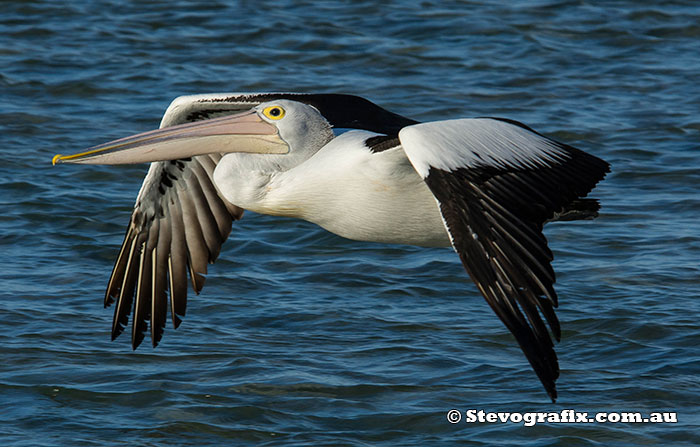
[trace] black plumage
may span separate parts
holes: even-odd
[[[556,340],[560,339],[560,324],[553,310],[559,302],[554,288],[555,276],[551,264],[553,257],[542,231],[543,224],[567,210],[574,209],[578,206],[589,212],[598,212],[597,202],[592,199],[581,199],[609,172],[609,165],[605,161],[567,145],[549,140],[559,148],[554,162],[535,162],[531,166],[501,165],[478,163],[472,167],[449,171],[431,168],[425,180],[440,204],[440,209],[453,242],[465,268],[493,310],[515,337],[552,400],[557,398],[555,382],[559,375],[558,361],[551,338],[540,316],[545,318]]]

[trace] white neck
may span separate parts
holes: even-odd
[[[267,192],[266,187],[274,177],[305,162],[320,150],[324,146],[334,138],[332,130],[327,121],[311,106],[306,109],[294,110],[298,119],[277,125],[280,136],[289,146],[289,153],[280,155],[274,154],[234,153],[226,154],[218,164],[214,174],[215,183],[224,197],[233,204],[248,210],[270,214],[279,214],[265,208],[263,203]]]

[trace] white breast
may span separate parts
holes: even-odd
[[[435,199],[421,178],[411,165],[401,147],[373,154],[364,144],[364,140],[376,134],[364,131],[350,131],[334,139],[306,162],[288,171],[276,174],[267,186],[265,195],[257,212],[303,218],[341,236],[356,240],[429,246],[449,246],[450,242],[442,221]]]

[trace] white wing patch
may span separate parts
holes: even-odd
[[[430,167],[450,172],[460,168],[470,168],[488,166],[504,168],[509,167],[523,167],[548,166],[559,163],[562,157],[566,158],[566,153],[555,142],[526,129],[504,121],[488,118],[475,118],[423,123],[406,127],[399,132],[399,138],[410,160],[417,171],[423,178],[427,177]]]

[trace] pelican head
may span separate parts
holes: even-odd
[[[291,159],[283,164],[294,165],[306,159],[334,137],[330,124],[313,106],[290,100],[278,100],[263,103],[243,113],[158,129],[123,138],[92,147],[78,154],[54,156],[53,163],[105,164],[130,164],[181,159],[211,153],[227,154],[240,153],[284,156]]]

